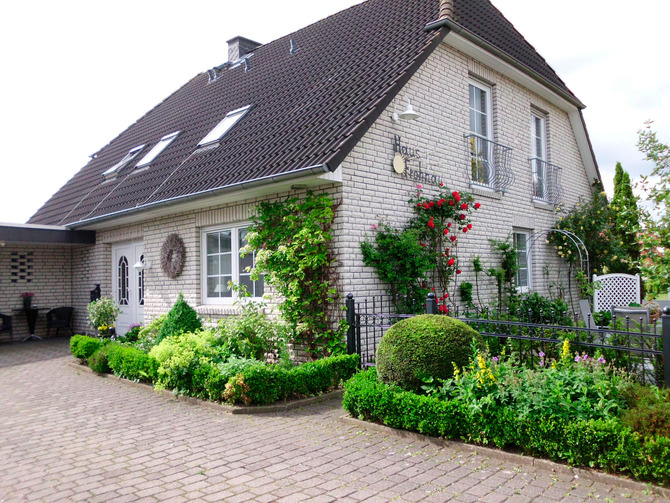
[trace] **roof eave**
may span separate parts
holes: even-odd
[[[177,205],[192,200],[212,197],[235,191],[253,188],[262,185],[270,183],[278,183],[310,175],[321,175],[332,172],[328,164],[322,163],[317,165],[293,170],[282,174],[266,176],[194,193],[183,195],[161,200],[122,210],[65,224],[68,228],[75,229],[89,226],[122,217],[135,215],[156,208]]]
[[[424,30],[429,31],[446,27],[501,59],[526,74],[551,90],[575,106],[580,109],[584,109],[585,105],[578,98],[562,89],[538,73],[505,52],[491,44],[471,31],[449,18],[444,18],[432,22],[425,26]]]

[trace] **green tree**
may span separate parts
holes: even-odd
[[[639,270],[638,265],[640,257],[640,246],[638,238],[640,227],[640,213],[637,202],[637,198],[634,196],[629,174],[622,168],[621,163],[617,163],[614,181],[614,196],[610,205],[613,219],[613,230],[619,240],[619,245],[624,255],[620,261],[611,261],[611,272],[616,272],[632,274],[637,274]]]
[[[670,147],[658,139],[656,133],[651,129],[652,121],[647,121],[645,129],[638,131],[638,149],[645,155],[645,159],[653,163],[654,167],[650,175],[643,176],[641,185],[647,196],[651,209],[642,211],[642,219],[644,228],[641,233],[643,251],[640,266],[647,290],[651,295],[656,295],[670,286],[670,253],[665,253],[670,247]]]

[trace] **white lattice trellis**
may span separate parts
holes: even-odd
[[[640,275],[616,274],[607,274],[599,276],[593,275],[593,283],[600,283],[600,288],[594,291],[594,311],[610,310],[614,306],[629,306],[630,303],[640,303],[641,296]]]

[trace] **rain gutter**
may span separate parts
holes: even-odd
[[[85,219],[70,223],[64,224],[69,228],[76,228],[108,220],[122,216],[132,215],[150,209],[171,206],[189,201],[223,194],[242,189],[249,189],[272,182],[273,183],[279,183],[311,174],[323,174],[331,171],[328,165],[324,163],[291,171],[286,173],[275,175],[270,175],[232,184],[222,187],[218,187],[190,194],[178,196],[125,209],[103,215]]]

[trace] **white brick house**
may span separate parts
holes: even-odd
[[[465,280],[472,280],[469,260],[479,254],[486,265],[496,265],[489,239],[504,239],[513,233],[526,237],[528,265],[520,279],[524,287],[544,292],[543,267],[556,271],[561,265],[557,256],[545,243],[544,236],[556,221],[555,202],[568,207],[590,194],[591,183],[600,178],[581,113],[583,106],[539,55],[487,0],[370,0],[264,46],[240,37],[230,40],[231,61],[195,77],[103,148],[23,226],[0,225],[0,314],[19,308],[21,291],[34,290],[38,306],[74,305],[76,330],[86,331],[85,306],[95,285],[124,304],[125,315],[118,324],[121,333],[129,323],[147,321],[168,310],[179,292],[203,315],[217,318],[233,312],[233,295],[220,285],[244,279],[243,265],[236,252],[257,202],[322,189],[342,200],[335,223],[341,293],[352,292],[359,298],[384,291],[373,269],[363,266],[359,244],[381,218],[401,226],[412,213],[407,201],[419,182],[430,193],[429,179],[445,182],[451,189],[473,193],[482,206],[475,216],[475,229],[460,242],[459,253]],[[186,248],[183,270],[173,279],[160,268],[162,247],[170,234],[178,234]],[[485,171],[473,173],[468,135],[490,162]],[[30,276],[14,274],[15,258],[31,256]],[[418,121],[394,120],[393,114],[404,111],[408,101],[420,115]],[[394,171],[393,160],[398,150],[406,152],[407,168],[403,174]],[[28,333],[17,311],[15,339]],[[64,236],[60,245],[46,234],[46,227]],[[493,161],[501,148],[507,153],[507,163]],[[95,232],[95,245],[82,238],[83,231]],[[38,318],[38,335],[45,321]]]

